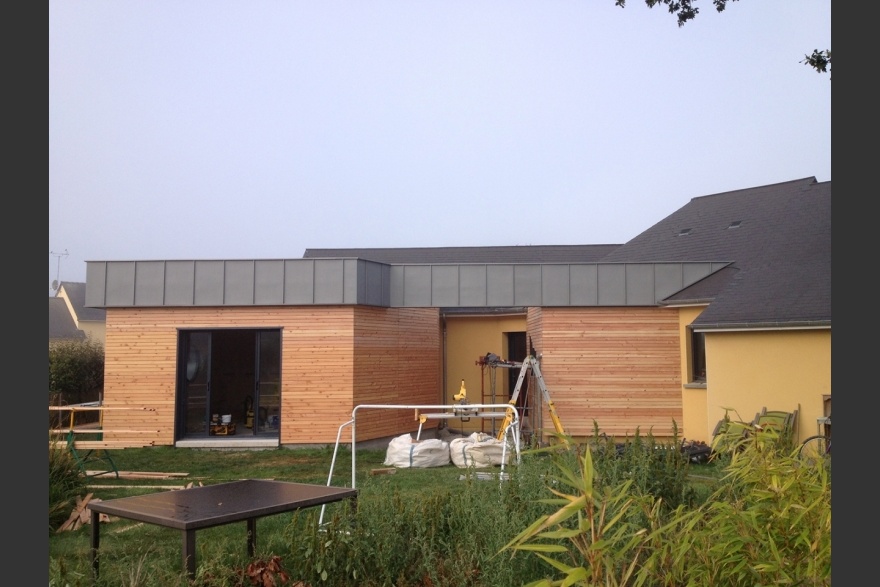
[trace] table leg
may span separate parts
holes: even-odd
[[[91,527],[90,531],[91,539],[91,548],[90,550],[94,581],[97,581],[99,573],[99,563],[98,552],[100,541],[100,513],[94,510],[90,510],[90,521]]]
[[[255,556],[256,534],[256,518],[248,518],[247,521],[247,549],[248,555],[251,559]]]
[[[195,530],[186,530],[182,532],[183,541],[182,550],[183,568],[185,568],[190,579],[195,579],[196,571],[196,539]]]

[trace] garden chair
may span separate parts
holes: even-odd
[[[722,452],[731,452],[737,449],[746,441],[753,429],[752,423],[731,420],[726,416],[718,422],[713,432],[713,437],[711,445],[712,451],[717,453]]]
[[[774,410],[770,411],[765,407],[755,416],[754,425],[759,442],[791,442],[796,431],[796,427],[798,410],[796,408],[793,412],[789,412]]]

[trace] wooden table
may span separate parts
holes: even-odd
[[[195,577],[196,565],[195,530],[246,520],[248,556],[253,557],[255,552],[256,518],[349,499],[356,503],[358,489],[268,480],[251,479],[104,501],[90,502],[91,520],[91,555],[94,577],[97,581],[99,571],[100,513],[181,530],[183,566],[191,578]]]

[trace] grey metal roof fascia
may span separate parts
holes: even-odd
[[[695,298],[693,299],[685,299],[670,301],[662,300],[658,302],[658,305],[671,308],[698,306],[704,306],[712,303],[715,298]]]
[[[818,329],[831,329],[831,321],[821,320],[819,321],[796,321],[788,322],[770,321],[750,323],[727,323],[705,324],[696,324],[692,325],[695,332],[731,332],[761,330],[795,330]]]
[[[440,316],[469,316],[473,315],[494,316],[498,316],[523,315],[527,314],[528,307],[523,306],[517,307],[468,307],[464,308],[450,307],[440,308]]]

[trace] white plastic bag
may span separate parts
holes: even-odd
[[[410,434],[404,434],[391,440],[387,450],[384,465],[402,468],[422,468],[444,466],[450,463],[450,452],[449,443],[438,439],[414,440]]]
[[[485,468],[497,465],[506,464],[509,460],[509,451],[504,454],[504,442],[484,433],[476,432],[465,438],[457,438],[450,441],[450,453],[453,464],[461,468]]]

